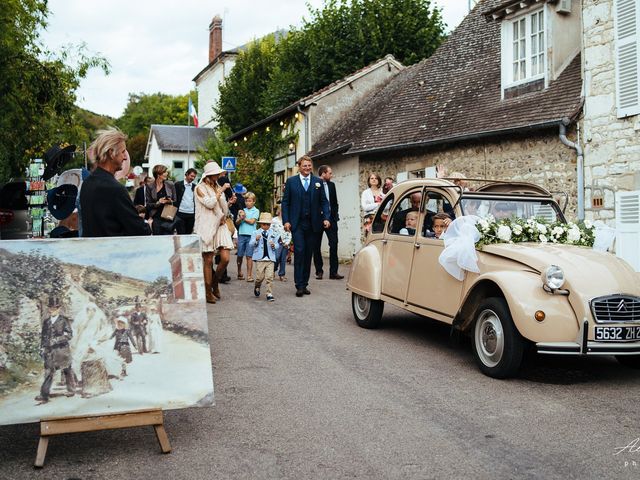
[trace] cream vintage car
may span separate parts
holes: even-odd
[[[485,245],[476,252],[479,273],[465,271],[462,282],[447,273],[438,262],[445,243],[431,234],[434,212],[447,212],[454,218],[474,214],[481,216],[491,213],[497,218],[508,215],[525,219],[535,217],[552,221],[564,221],[562,210],[549,192],[533,184],[488,182],[469,193],[443,178],[405,181],[390,191],[378,208],[365,244],[355,257],[349,275],[348,288],[352,293],[352,309],[356,321],[362,328],[376,328],[380,323],[385,302],[410,311],[451,325],[453,332],[463,332],[471,337],[474,356],[481,371],[490,377],[503,378],[515,375],[520,367],[525,349],[532,346],[538,353],[564,355],[614,355],[621,364],[636,368],[640,365],[640,276],[625,262],[612,254],[581,246],[546,243],[501,243]],[[407,213],[413,210],[419,212],[415,229],[407,228]]]

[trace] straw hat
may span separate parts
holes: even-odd
[[[270,213],[266,212],[262,212],[259,217],[259,220],[256,222],[259,224],[271,224],[272,222],[272,216]]]
[[[201,178],[203,179],[208,176],[221,174],[223,171],[220,167],[217,162],[213,161],[209,161],[211,162],[206,163],[204,167],[203,173]]]

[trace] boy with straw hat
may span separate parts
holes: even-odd
[[[271,227],[272,217],[270,213],[264,212],[261,213],[257,222],[259,226],[254,238],[254,245],[252,258],[256,265],[256,275],[254,287],[254,295],[259,298],[262,281],[265,281],[267,292],[266,299],[270,302],[275,301],[272,292],[272,284],[274,276],[276,257],[276,249],[278,244],[279,236]]]

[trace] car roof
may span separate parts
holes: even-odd
[[[496,194],[503,195],[519,195],[543,197],[551,198],[552,196],[549,191],[537,185],[525,182],[511,182],[481,179],[465,179],[465,181],[475,184],[481,184],[473,191],[465,191],[463,195],[492,195]],[[416,179],[403,181],[394,187],[391,191],[397,194],[401,194],[409,190],[419,187],[449,188],[460,192],[459,188],[453,182],[448,179],[442,178],[430,178],[428,179]]]

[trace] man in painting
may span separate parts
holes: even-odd
[[[116,328],[110,338],[115,338],[114,350],[116,350],[123,361],[120,377],[127,376],[126,365],[127,364],[132,362],[132,355],[130,346],[130,342],[134,347],[138,348],[136,342],[128,328],[126,328],[126,320],[123,316],[116,319]]]
[[[146,328],[148,321],[146,313],[141,312],[141,305],[137,302],[135,305],[135,310],[132,314],[130,323],[133,336],[135,340],[136,347],[140,355],[146,352],[148,352],[146,342],[147,328]]]
[[[51,386],[54,375],[57,370],[62,370],[65,380],[67,391],[66,396],[73,396],[75,392],[75,382],[71,364],[71,355],[69,342],[72,337],[72,331],[69,319],[60,314],[61,306],[59,297],[51,296],[48,301],[48,316],[42,324],[41,341],[41,355],[44,361],[44,380],[40,390],[40,394],[34,399],[41,403],[47,403],[49,399]]]

